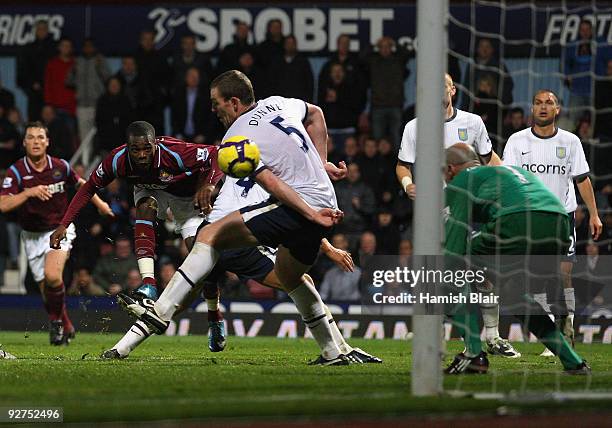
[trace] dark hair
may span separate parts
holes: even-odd
[[[524,112],[523,108],[519,107],[515,107],[510,110],[510,114],[519,113],[524,116]]]
[[[127,128],[126,133],[129,141],[129,136],[140,137],[146,137],[146,139],[150,141],[155,139],[155,130],[153,126],[149,123],[145,121],[136,121],[131,123]]]
[[[535,102],[535,97],[540,94],[545,93],[551,93],[553,96],[557,105],[560,105],[559,99],[555,92],[549,89],[541,89],[537,90],[532,98],[532,104],[536,103]]]
[[[25,131],[29,128],[40,128],[44,130],[47,137],[49,137],[49,131],[47,127],[43,122],[39,121],[29,121],[31,122],[27,122],[24,128]]]
[[[210,84],[211,89],[216,88],[221,96],[226,100],[234,97],[238,98],[243,105],[249,106],[255,102],[255,98],[251,81],[249,79],[245,74],[237,70],[229,70],[216,77]]]

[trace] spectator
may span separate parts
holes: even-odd
[[[577,40],[567,45],[564,51],[564,58],[562,64],[562,72],[565,76],[564,83],[569,89],[569,99],[566,108],[569,122],[567,128],[574,127],[579,119],[588,111],[584,110],[592,105],[591,91],[592,79],[593,73],[604,74],[603,53],[599,52],[602,55],[597,55],[598,48],[598,44],[593,35],[593,30],[591,21],[584,19],[580,22]]]
[[[142,278],[140,272],[138,268],[133,268],[128,271],[125,286],[126,291],[130,292],[134,291],[142,285]]]
[[[67,78],[67,85],[75,88],[76,93],[78,132],[80,141],[83,141],[94,126],[96,103],[99,97],[104,93],[106,80],[110,77],[110,71],[103,55],[98,52],[92,38],[87,38],[84,42],[82,50],[82,55],[77,58],[73,67]]]
[[[323,66],[319,74],[319,88],[327,86],[332,78],[331,69],[333,65],[340,64],[344,70],[345,80],[351,87],[358,102],[357,106],[360,112],[364,109],[366,101],[366,91],[367,87],[365,74],[359,57],[356,53],[350,52],[350,37],[344,33],[338,36],[336,43],[336,52],[331,55],[328,60]],[[321,102],[321,98],[319,98],[319,103]]]
[[[308,102],[313,102],[314,77],[308,59],[303,55],[298,52],[297,41],[294,35],[290,35],[284,38],[283,45],[283,55],[272,60],[269,69],[269,76],[274,79],[274,93],[281,96],[301,99]]]
[[[254,58],[255,46],[249,42],[249,35],[250,29],[247,23],[243,21],[235,21],[235,32],[233,36],[233,42],[225,46],[222,50],[219,57],[219,62],[217,68],[217,75],[232,69],[239,69],[240,65],[240,57],[246,53],[250,54],[252,60]],[[259,92],[255,91],[256,95]]]
[[[132,112],[130,99],[123,91],[122,85],[120,79],[116,77],[111,77],[106,84],[106,92],[98,98],[96,105],[95,117],[96,131],[96,146],[98,150],[107,153],[123,143],[125,136],[125,131],[134,116]]]
[[[261,82],[260,91],[264,91],[258,96],[262,98],[275,94],[275,77],[270,74],[272,64],[283,57],[284,53],[284,39],[282,23],[279,19],[271,19],[267,25],[265,40],[256,46],[256,63],[262,70],[266,78],[265,82]]]
[[[153,94],[150,90],[143,77],[139,74],[138,67],[133,56],[127,56],[122,58],[121,64],[121,69],[117,72],[115,76],[121,83],[123,91],[128,98],[131,112],[131,116],[130,121],[142,119],[145,112],[151,109],[154,102]]]
[[[371,120],[372,136],[375,140],[388,136],[395,147],[399,147],[399,135],[402,122],[402,113],[404,105],[404,82],[409,73],[406,67],[409,57],[408,53],[403,46],[397,45],[391,37],[383,37],[377,41],[378,52],[370,54],[366,60],[368,78],[371,91]]]
[[[364,270],[366,266],[370,263],[374,255],[378,254],[377,249],[377,242],[376,237],[371,231],[367,231],[362,233],[359,239],[359,246],[357,252],[357,257],[355,261],[356,265],[360,267]]]
[[[166,59],[155,47],[155,33],[150,30],[143,30],[140,34],[139,46],[134,56],[138,72],[142,78],[142,83],[145,85],[152,96],[151,102],[141,106],[141,112],[142,116],[139,120],[145,120],[152,124],[156,130],[162,135],[164,135],[164,123],[163,110],[166,104],[170,100],[171,71]]]
[[[478,89],[478,84],[484,75],[490,76],[493,88],[504,109],[508,107],[513,101],[513,81],[504,63],[495,56],[496,52],[491,40],[487,38],[482,38],[478,41],[474,63],[468,65],[463,85],[466,91],[462,96],[462,109],[468,111],[474,111]]]
[[[113,296],[126,289],[127,280],[130,270],[134,269],[138,270],[137,260],[132,252],[130,239],[124,236],[116,238],[114,245],[114,252],[99,259],[93,272],[94,281]]]
[[[7,120],[13,125],[20,136],[24,135],[25,129],[25,123],[22,116],[20,112],[17,108],[11,108],[6,115]]]
[[[376,221],[372,231],[375,235],[378,243],[378,254],[393,255],[398,251],[400,240],[400,232],[398,227],[395,223],[391,212],[387,209],[383,208],[378,213]]]
[[[606,141],[612,141],[612,59],[609,59],[606,64],[606,72],[605,77],[597,80],[595,87],[595,99],[594,104],[596,111],[595,132],[595,136],[600,139]]]
[[[498,103],[497,88],[496,83],[492,74],[482,74],[479,79],[476,85],[477,89],[474,100],[473,113],[479,115],[482,119],[490,136],[498,140],[499,140],[500,132],[498,129],[498,123],[502,123],[499,116],[501,113]]]
[[[336,165],[343,160],[342,155],[339,151],[334,143],[334,141],[328,133],[327,142],[327,160],[330,162],[334,163]]]
[[[15,98],[13,92],[7,89],[2,85],[2,81],[0,79],[0,108],[3,112],[0,116],[6,117],[9,111],[15,107]]]
[[[381,194],[383,179],[385,172],[383,169],[383,165],[378,153],[378,142],[372,138],[367,138],[364,143],[364,150],[357,158],[356,162],[359,166],[362,181],[371,188],[378,197],[382,196]]]
[[[46,104],[55,108],[57,116],[65,123],[69,126],[71,131],[76,131],[76,125],[75,121],[76,111],[76,95],[75,90],[66,84],[69,75],[75,63],[73,55],[73,45],[70,39],[64,38],[59,41],[57,49],[59,54],[50,60],[45,68],[44,83],[44,99]]]
[[[196,143],[201,144],[214,142],[214,128],[216,121],[216,117],[211,109],[210,95],[208,93],[207,86],[202,86],[200,80],[200,73],[197,68],[191,67],[186,71],[185,80],[181,88],[176,91],[171,110],[173,134],[178,138]]]
[[[3,174],[3,171],[9,168],[20,156],[22,152],[21,149],[22,146],[20,136],[17,130],[14,126],[8,119],[4,113],[5,112],[4,108],[0,105],[0,172],[2,178]]]
[[[382,196],[379,198],[383,204],[388,204],[392,202],[396,194],[404,195],[405,193],[400,188],[398,181],[393,173],[397,160],[397,155],[391,143],[388,139],[384,138],[378,141],[379,161],[383,172],[381,180]]]
[[[252,53],[250,52],[244,52],[239,56],[238,61],[238,65],[237,69],[245,74],[251,81],[255,94],[259,93],[261,88],[265,86],[266,77],[262,69],[257,63]]]
[[[346,138],[344,144],[344,150],[341,156],[342,160],[346,162],[347,164],[355,162],[358,160],[358,156],[360,153],[359,146],[355,137],[351,136]]]
[[[504,128],[503,138],[506,140],[513,134],[517,132],[526,128],[526,123],[525,119],[524,110],[520,107],[515,107],[510,110],[508,124]],[[497,152],[503,152],[503,150]]]
[[[346,179],[335,183],[336,193],[339,207],[344,213],[344,221],[337,226],[338,231],[347,234],[350,242],[356,240],[358,235],[362,233],[371,222],[371,217],[374,213],[376,206],[376,202],[374,194],[371,188],[362,181],[359,167],[357,163],[352,163],[348,165],[348,173]]]
[[[56,45],[51,35],[50,35],[47,21],[39,20],[35,23],[35,40],[25,46],[18,60],[17,73],[17,83],[27,96],[28,104],[27,108],[29,121],[39,120],[44,102],[44,89],[45,69],[49,60],[56,55]]]
[[[399,256],[403,258],[412,257],[413,253],[413,245],[411,240],[407,239],[402,239],[399,244],[398,252]],[[408,265],[405,263],[403,263],[403,265]]]
[[[158,289],[161,290],[165,289],[165,288],[176,271],[176,266],[170,262],[166,262],[160,265],[159,272],[159,276]]]
[[[354,84],[347,80],[345,70],[341,64],[336,63],[329,66],[329,75],[319,87],[318,102],[325,115],[329,135],[334,138],[334,142],[339,148],[343,148],[345,139],[350,136],[355,134],[358,117],[361,112],[362,108],[359,92],[356,89]]]
[[[213,71],[213,67],[209,56],[205,54],[201,53],[196,50],[196,40],[194,34],[189,34],[181,37],[180,51],[175,54],[170,60],[171,68],[173,76],[173,82],[172,94],[181,90],[185,83],[186,75],[187,71],[192,68],[196,68],[200,74],[201,86],[208,89],[209,84],[214,76]]]
[[[585,207],[579,204],[575,212],[576,243],[576,254],[581,255],[586,254],[586,245],[590,238],[590,234],[588,222],[588,218],[585,211]]]
[[[74,136],[69,126],[64,121],[59,118],[54,107],[49,105],[47,105],[42,108],[41,120],[48,129],[49,143],[48,153],[52,156],[68,160],[70,160],[75,151],[74,142]]]
[[[356,266],[352,272],[346,272],[336,265],[333,265],[325,274],[319,290],[321,297],[324,301],[344,301],[355,302],[360,299],[360,293],[359,286],[362,273],[361,269]]]
[[[77,270],[70,288],[67,290],[67,294],[73,296],[102,296],[106,295],[105,290],[94,282],[90,272],[86,267],[82,267]]]

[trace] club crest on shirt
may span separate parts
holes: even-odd
[[[172,180],[173,176],[173,175],[168,172],[164,170],[160,170],[159,176],[159,180],[162,182],[169,182]]]
[[[12,185],[12,177],[5,177],[3,183],[2,187],[6,189],[6,188],[10,188]]]
[[[52,174],[52,176],[54,179],[58,179],[62,178],[63,174],[61,170],[57,169],[53,169]]]
[[[564,147],[556,147],[556,154],[557,158],[562,159],[564,159],[566,156],[566,148]]]
[[[464,141],[464,142],[468,140],[468,132],[467,128],[458,128],[458,137],[460,141]]]

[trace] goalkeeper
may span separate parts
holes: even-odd
[[[569,245],[569,219],[563,207],[558,200],[535,175],[518,167],[500,166],[481,166],[478,156],[469,145],[459,142],[446,150],[445,178],[448,185],[446,189],[446,230],[445,253],[453,256],[520,255],[527,257],[531,255],[562,255]],[[465,339],[466,347],[465,351],[457,355],[445,373],[485,373],[489,364],[482,347],[479,335],[478,314],[473,311],[473,307],[459,304],[454,307],[451,315]],[[547,315],[540,311],[527,317],[517,315],[535,336],[560,359],[565,371],[572,374],[583,374],[591,371],[589,366],[571,347]],[[480,231],[471,237],[470,224],[482,223]],[[530,297],[524,296],[531,304]]]

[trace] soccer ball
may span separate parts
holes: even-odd
[[[226,174],[235,178],[243,178],[253,173],[258,165],[260,157],[260,151],[256,144],[249,140],[249,138],[244,136],[233,136],[223,141],[218,150],[218,163],[221,170]]]

